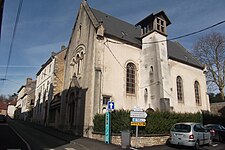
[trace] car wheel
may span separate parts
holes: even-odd
[[[222,136],[220,134],[219,136],[219,142],[222,142],[223,140]]]
[[[199,150],[199,141],[197,140],[194,147],[194,150]]]
[[[210,146],[212,145],[212,139],[211,136],[207,145]]]
[[[167,147],[168,146],[171,146],[172,145],[170,141],[170,138],[168,138],[166,142]]]

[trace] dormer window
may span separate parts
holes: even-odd
[[[165,21],[158,17],[156,19],[156,29],[161,32],[164,33],[165,33],[166,23]]]

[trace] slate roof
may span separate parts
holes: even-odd
[[[104,13],[98,10],[91,8],[91,10],[94,15],[100,24],[100,22],[102,22],[105,29],[105,34],[108,35],[112,36],[121,40],[128,42],[141,48],[142,44],[141,43],[141,28],[131,24],[107,14]],[[197,68],[202,69],[204,68],[202,64],[189,52],[181,45],[177,42],[167,41],[168,54],[168,58],[171,59],[190,65]]]
[[[204,66],[189,52],[181,45],[177,42],[167,41],[168,56],[170,60],[171,59],[187,64],[200,69],[204,69]]]
[[[139,46],[140,48],[141,46],[141,42],[140,38],[141,36],[141,31],[140,27],[136,27],[133,25],[119,19],[104,13],[98,10],[91,8],[91,10],[98,21],[103,23],[103,25],[105,29],[105,33],[107,34],[128,42],[130,42]]]

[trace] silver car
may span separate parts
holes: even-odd
[[[208,144],[210,145],[212,140],[211,139],[211,134],[204,128],[202,124],[198,123],[193,123],[189,122],[191,123],[177,123],[173,125],[170,131],[170,138],[169,140],[171,144],[178,145],[190,146],[196,148],[194,149],[199,149],[200,144],[201,145]]]

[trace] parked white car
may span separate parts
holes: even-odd
[[[170,138],[169,140],[171,144],[178,145],[190,146],[196,148],[194,149],[199,149],[199,146],[202,145],[208,144],[210,145],[212,140],[211,139],[211,134],[204,128],[202,124],[198,123],[177,123],[173,125],[170,131]]]

